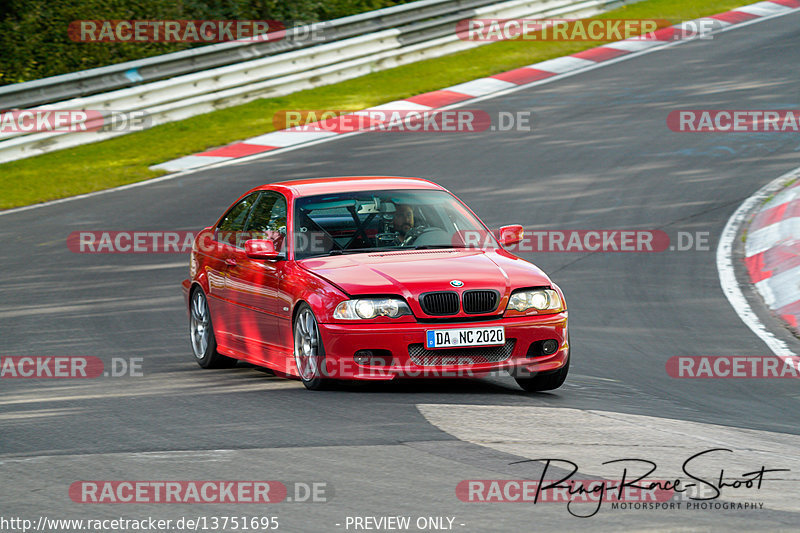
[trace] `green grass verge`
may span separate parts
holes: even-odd
[[[277,98],[267,98],[98,143],[76,147],[0,165],[0,186],[4,193],[0,200],[0,210],[100,190],[153,178],[165,172],[149,170],[149,166],[274,130],[271,117],[278,111],[289,109],[325,109],[356,110],[434,90],[552,58],[570,54],[602,44],[587,42],[525,42],[505,41],[368,75],[329,86],[308,90]],[[688,20],[729,10],[747,3],[747,0],[648,0],[603,14],[603,18],[657,18],[677,21]]]

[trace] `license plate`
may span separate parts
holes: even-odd
[[[443,348],[473,346],[501,345],[505,344],[505,335],[503,326],[496,327],[472,328],[459,329],[433,330],[426,330],[426,348]]]

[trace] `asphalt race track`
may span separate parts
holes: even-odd
[[[741,321],[721,291],[715,260],[717,239],[731,214],[756,189],[800,164],[799,134],[695,134],[670,132],[665,116],[674,109],[796,109],[800,102],[800,12],[784,16],[537,86],[468,106],[488,112],[532,110],[535,131],[436,134],[376,133],[357,135],[264,158],[197,172],[170,180],[0,216],[0,256],[3,267],[0,306],[1,355],[84,355],[143,359],[144,376],[87,380],[2,380],[0,392],[0,475],[3,515],[61,518],[221,516],[278,516],[284,531],[344,531],[347,516],[450,516],[457,531],[626,530],[797,530],[799,522],[800,398],[797,380],[686,380],[669,378],[664,363],[676,355],[769,355],[769,349]],[[338,175],[395,175],[429,177],[456,193],[492,227],[513,223],[543,229],[658,229],[667,232],[711,232],[709,249],[652,253],[525,253],[564,289],[570,310],[573,362],[567,384],[554,393],[524,394],[510,377],[350,386],[319,394],[243,363],[231,370],[201,370],[192,359],[180,281],[188,276],[187,255],[74,254],[65,246],[68,233],[79,230],[197,230],[211,223],[238,195],[254,185],[294,178]],[[511,463],[536,458],[567,458],[581,465],[580,473],[592,476],[601,460],[642,456],[665,466],[712,447],[734,448],[737,458],[715,466],[733,475],[757,452],[756,467],[792,469],[765,482],[763,491],[725,492],[721,501],[766,503],[759,510],[612,510],[608,504],[591,518],[575,518],[562,503],[463,503],[454,496],[459,480],[539,478],[542,462]],[[328,483],[328,502],[255,505],[84,505],[71,502],[67,489],[75,480],[256,479]],[[800,354],[800,342],[788,334],[753,302],[768,327]]]

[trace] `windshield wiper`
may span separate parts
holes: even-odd
[[[393,251],[398,250],[407,249],[407,247],[399,246],[388,246],[384,247],[375,247],[357,248],[345,249],[341,252],[345,254],[354,253],[380,252],[385,251]]]
[[[442,249],[466,249],[466,246],[457,246],[449,244],[427,244],[413,247],[405,246],[395,246],[373,247],[342,249],[334,249],[329,251],[325,255],[331,256],[335,255],[354,254],[374,252],[386,252],[404,250]]]
[[[413,248],[417,250],[424,249],[458,249],[467,248],[464,246],[457,246],[450,244],[428,244],[424,245],[418,245]]]
[[[398,246],[392,246],[390,247],[371,247],[361,248],[339,249],[334,249],[327,252],[327,255],[335,255],[352,254],[373,252],[392,251],[405,249],[409,249],[408,247]]]

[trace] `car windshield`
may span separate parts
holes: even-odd
[[[381,190],[373,191],[346,192],[298,198],[295,203],[294,228],[295,259],[303,259],[315,256],[426,248],[460,248],[468,246],[497,247],[497,243],[480,221],[449,193],[438,190]]]

